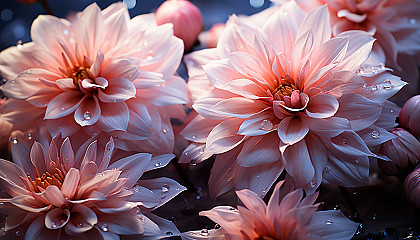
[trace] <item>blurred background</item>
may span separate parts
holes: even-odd
[[[29,5],[22,4],[15,0],[0,0],[0,50],[16,44],[20,40],[24,43],[30,41],[30,26],[34,19],[40,14],[47,14],[40,2]],[[260,11],[270,6],[271,2],[268,0],[191,0],[194,4],[198,6],[202,12],[205,29],[207,30],[215,23],[225,22],[232,13],[249,15]],[[55,16],[64,18],[73,12],[81,11],[86,7],[96,1],[90,0],[47,0]],[[141,14],[155,12],[157,8],[164,0],[123,0],[129,10],[131,17]],[[111,4],[119,1],[113,0],[98,0],[97,3],[102,10]]]

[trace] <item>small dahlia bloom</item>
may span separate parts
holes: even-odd
[[[357,230],[358,224],[353,222],[348,219],[339,211],[334,210],[328,211],[316,211],[320,204],[314,204],[319,192],[316,192],[303,197],[303,190],[299,189],[292,191],[282,188],[283,181],[277,184],[267,206],[264,202],[257,194],[247,189],[235,192],[245,207],[239,205],[237,209],[227,206],[218,206],[208,211],[199,212],[201,216],[206,216],[221,226],[221,228],[212,232],[195,231],[181,234],[186,239],[266,239],[287,240],[310,239],[338,239],[343,240],[351,238]]]
[[[404,184],[404,191],[407,198],[412,205],[418,208],[420,208],[420,168],[418,168],[406,177]]]
[[[31,30],[32,42],[8,48],[0,53],[0,72],[7,81],[0,89],[10,98],[2,108],[3,116],[15,125],[16,129],[29,128],[44,123],[53,136],[60,132],[64,136],[70,136],[82,129],[93,136],[103,133],[113,137],[118,136],[117,145],[120,139],[141,140],[154,139],[163,131],[169,134],[161,134],[165,138],[159,141],[169,141],[172,130],[170,126],[170,117],[180,115],[183,110],[180,105],[188,101],[185,81],[178,76],[174,76],[183,54],[183,42],[174,36],[171,23],[157,26],[153,14],[141,15],[131,19],[124,3],[120,2],[112,5],[102,11],[95,3],[89,6],[70,21],[52,16],[39,16],[33,23]]]
[[[405,130],[400,128],[396,128],[390,132],[397,137],[383,143],[379,152],[380,153],[388,157],[391,161],[378,160],[378,164],[383,172],[389,175],[397,175],[406,169],[410,166],[412,167],[418,164],[420,160],[420,142],[411,134]]]
[[[416,95],[408,100],[403,106],[400,112],[399,117],[399,122],[402,127],[407,130],[411,132],[414,136],[419,137],[420,137],[420,95]]]
[[[0,151],[7,148],[9,141],[10,136],[13,126],[12,124],[7,121],[4,117],[0,115],[0,130],[1,128],[0,135]],[[0,99],[0,109],[2,104],[3,105],[5,101],[4,99]]]
[[[298,187],[313,191],[321,182],[323,177],[330,182],[345,186],[360,186],[368,182],[369,156],[374,156],[367,144],[376,145],[390,139],[383,137],[387,131],[380,126],[373,125],[380,117],[389,97],[396,93],[405,83],[384,69],[368,74],[361,71],[361,66],[369,56],[374,39],[363,31],[349,31],[332,38],[327,7],[323,6],[315,9],[306,15],[294,2],[288,2],[269,18],[261,29],[233,16],[229,21],[219,40],[217,49],[209,49],[193,53],[185,58],[190,78],[188,83],[194,103],[192,107],[199,114],[188,123],[181,133],[184,137],[192,142],[183,153],[180,162],[201,162],[213,154],[218,154],[209,181],[211,195],[215,197],[233,188],[240,189],[247,188],[263,196],[284,169],[293,177]]]
[[[38,141],[33,144],[29,156],[22,156],[18,153],[19,147],[12,149],[16,164],[0,158],[0,186],[11,198],[1,198],[0,213],[7,215],[5,223],[6,236],[13,236],[18,232],[27,239],[68,239],[72,238],[83,239],[118,239],[123,235],[138,235],[158,237],[164,235],[170,226],[174,234],[178,233],[175,226],[164,220],[150,213],[150,211],[162,205],[186,188],[167,178],[161,178],[138,181],[144,172],[155,168],[151,160],[151,154],[139,153],[123,158],[109,165],[114,148],[114,143],[112,139],[108,142],[105,149],[97,149],[97,142],[87,142],[75,153],[68,137],[61,143],[61,137],[55,136],[46,151]],[[20,146],[15,138],[11,144]]]
[[[203,26],[202,14],[198,7],[194,5],[194,4],[187,0],[167,0],[157,9],[156,14],[156,20],[158,25],[168,23],[172,23],[174,27],[174,34],[178,37],[184,41],[185,50],[189,50],[196,43],[198,36],[202,30]]]

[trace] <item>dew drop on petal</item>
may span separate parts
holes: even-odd
[[[91,118],[91,112],[87,111],[86,111],[83,116],[84,116],[84,120],[90,120]]]
[[[163,199],[167,196],[165,195],[161,195],[161,197],[159,198]]]
[[[157,167],[161,166],[161,163],[159,161],[155,163],[155,167]]]
[[[202,236],[208,236],[209,234],[208,230],[206,229],[202,229],[200,233]]]
[[[371,134],[372,137],[374,138],[378,138],[380,136],[380,132],[376,130],[373,130]]]
[[[168,131],[167,127],[166,129],[165,127],[163,130],[164,133],[167,133]]]
[[[310,182],[310,185],[313,189],[316,185],[316,182],[317,181],[313,180]]]
[[[161,188],[161,193],[165,193],[169,192],[169,188],[170,188],[168,184],[164,184]]]
[[[107,224],[103,224],[101,227],[102,230],[106,232],[107,230],[108,232],[108,225]]]
[[[15,234],[18,238],[21,234],[20,231],[16,231]]]
[[[155,58],[152,56],[148,56],[145,58],[149,61],[151,61]]]
[[[367,87],[368,83],[367,85],[366,81],[363,85],[363,87]]]
[[[83,224],[81,223],[79,223],[75,226],[78,228],[82,228]]]
[[[139,185],[135,185],[134,188],[135,193],[136,192],[140,192],[141,188],[141,186]]]
[[[23,47],[22,42],[22,40],[19,40],[16,44],[17,48],[21,49]]]
[[[417,22],[415,18],[411,18],[410,20],[409,18],[409,23],[412,24],[416,24],[416,22]]]
[[[166,235],[170,236],[174,234],[173,233],[169,231],[165,233],[167,234]]]
[[[15,137],[14,136],[11,140],[11,141],[13,144],[17,144],[18,143],[18,139]]]
[[[190,163],[191,166],[195,166],[197,164],[195,160],[191,160]]]
[[[235,211],[236,209],[232,207],[228,210]]]
[[[264,119],[261,123],[261,129],[265,131],[269,131],[273,128],[273,124],[270,120],[266,119]]]
[[[328,165],[325,170],[327,172],[329,172],[331,169],[330,165],[329,167]]]
[[[329,219],[324,222],[328,225],[330,225],[334,222],[330,219]]]
[[[24,137],[29,140],[33,139],[32,138],[32,134],[30,133],[27,134],[26,133]]]
[[[364,74],[364,68],[362,66],[360,67],[359,68],[357,71],[358,74]]]
[[[196,139],[196,134],[193,134],[192,137],[192,139]]]
[[[383,82],[384,84],[384,89],[391,89],[392,88],[392,84],[390,80],[388,79],[387,79]]]
[[[379,66],[379,68],[383,70],[384,68],[385,70],[385,64],[384,63],[380,63]]]
[[[393,113],[395,111],[392,109],[390,109],[390,112]]]
[[[343,144],[347,144],[347,139],[345,138],[343,138],[342,141]]]
[[[202,147],[199,151],[200,154],[203,154],[204,153],[204,149]]]
[[[372,85],[372,90],[374,91],[378,90],[378,88],[375,84],[373,87]]]

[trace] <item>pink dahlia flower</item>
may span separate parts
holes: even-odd
[[[116,143],[119,148],[119,139],[145,140],[155,139],[159,136],[160,141],[170,141],[172,130],[170,126],[170,117],[183,115],[181,105],[188,102],[185,80],[174,76],[183,54],[183,42],[174,36],[171,23],[157,26],[153,15],[140,15],[130,20],[126,5],[121,2],[112,5],[102,11],[95,3],[89,6],[71,21],[50,16],[40,16],[32,23],[31,36],[33,42],[9,48],[0,53],[0,72],[7,81],[1,89],[10,98],[2,109],[4,117],[14,124],[19,129],[28,128],[39,125],[39,120],[46,124],[52,136],[59,132],[64,136],[69,136],[81,129],[92,135],[97,135],[102,132],[119,138]]]
[[[405,180],[404,185],[404,191],[407,198],[412,205],[417,208],[420,208],[420,168],[418,168],[409,174]]]
[[[7,121],[4,117],[0,115],[0,130],[1,128],[0,135],[0,151],[7,148],[9,141],[9,140],[13,125]],[[4,103],[4,99],[0,99],[0,108]]]
[[[302,189],[291,191],[281,188],[283,181],[277,184],[267,206],[264,202],[257,194],[247,189],[235,192],[245,207],[240,206],[236,209],[228,206],[218,206],[208,211],[202,211],[199,215],[206,216],[215,222],[220,225],[220,229],[211,232],[205,231],[196,231],[181,234],[186,239],[275,239],[279,240],[304,239],[338,239],[343,240],[351,238],[357,230],[358,224],[353,222],[348,219],[340,212],[335,210],[327,211],[316,211],[320,204],[314,204],[319,193],[312,193],[303,198],[303,193]]]
[[[399,121],[401,126],[405,129],[409,131],[416,137],[420,137],[420,95],[416,95],[408,100],[403,106],[400,112],[399,117]]]
[[[234,187],[238,189],[247,188],[263,196],[284,169],[295,179],[298,187],[313,191],[321,182],[323,177],[328,181],[345,186],[358,186],[368,183],[369,156],[374,156],[366,144],[377,145],[387,140],[385,129],[373,125],[380,117],[387,99],[398,91],[405,84],[399,78],[382,69],[370,74],[362,72],[360,66],[368,58],[374,39],[362,31],[348,31],[332,39],[327,6],[323,6],[313,10],[307,15],[292,1],[281,7],[266,23],[261,29],[252,27],[235,17],[231,18],[219,40],[217,49],[210,49],[190,54],[186,60],[190,75],[189,84],[194,102],[193,107],[198,114],[180,133],[192,142],[183,153],[180,162],[202,161],[213,154],[217,154],[209,182],[211,195],[215,197]]]
[[[40,142],[35,142],[31,148],[30,155],[25,158],[18,153],[14,154],[16,164],[0,159],[0,186],[11,198],[1,198],[0,212],[7,215],[5,226],[7,236],[13,236],[19,232],[26,239],[69,239],[74,237],[82,239],[119,239],[119,235],[138,235],[158,237],[170,231],[174,234],[178,233],[175,226],[164,220],[150,213],[150,211],[162,205],[186,188],[167,178],[161,178],[137,181],[145,171],[155,168],[151,161],[151,154],[139,153],[119,160],[108,166],[114,149],[114,143],[112,139],[108,142],[104,150],[97,149],[97,142],[92,142],[85,148],[80,148],[75,154],[68,137],[60,145],[61,139],[57,135],[51,142],[46,152]],[[18,140],[12,139],[12,145],[19,145]],[[11,151],[19,151],[19,146]],[[157,223],[163,225],[160,228]]]

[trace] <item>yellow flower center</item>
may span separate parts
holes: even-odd
[[[88,72],[89,68],[86,68],[82,66],[78,67],[76,67],[71,75],[71,77],[75,86],[79,86],[78,82],[79,80],[88,79],[90,78],[90,76]]]
[[[291,96],[292,92],[295,90],[297,90],[296,86],[292,84],[288,85],[280,85],[273,91],[273,95],[276,100],[283,100],[285,96]]]
[[[32,185],[35,190],[35,192],[43,192],[37,187],[44,189],[51,185],[53,185],[57,186],[60,190],[63,183],[64,179],[65,178],[58,173],[50,174],[49,172],[45,172],[42,176],[40,176],[38,175],[33,181],[30,176],[28,176],[29,180],[32,184]]]

